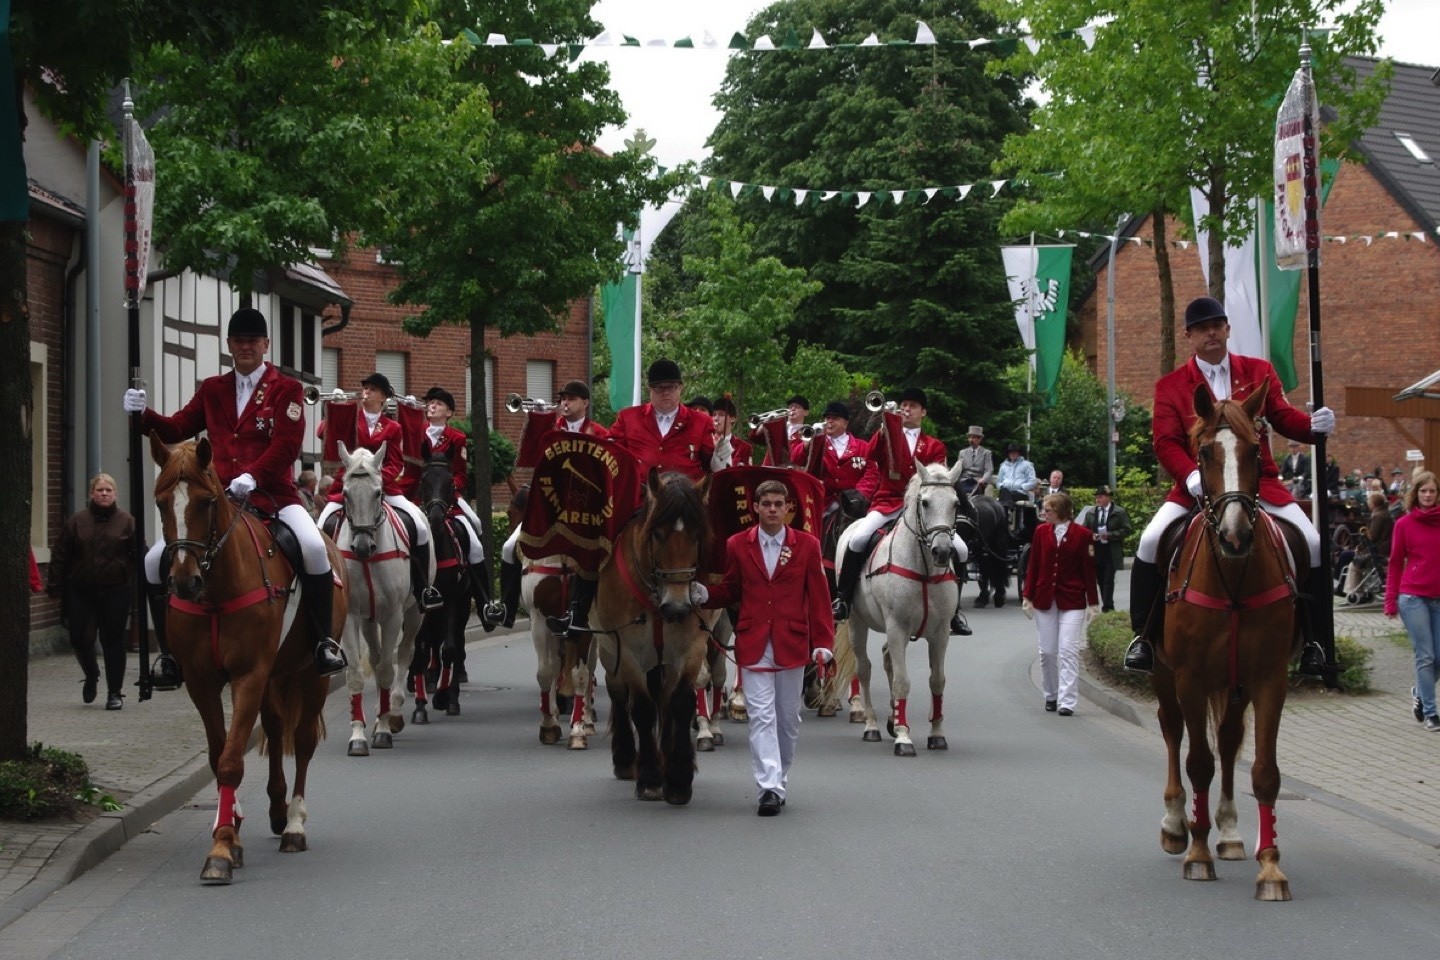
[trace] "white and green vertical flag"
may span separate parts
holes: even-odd
[[[1054,406],[1058,398],[1056,387],[1063,356],[1073,245],[1030,245],[1001,247],[1002,258],[1022,340],[1029,353],[1036,391],[1045,397],[1047,407]]]
[[[637,232],[627,229],[622,232],[626,248],[622,262],[625,270],[620,281],[602,286],[600,296],[605,317],[606,335],[611,357],[609,396],[612,410],[618,411],[638,402],[640,393],[640,281],[643,262]]]

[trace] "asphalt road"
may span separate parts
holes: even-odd
[[[247,864],[231,887],[199,885],[214,806],[211,790],[38,907],[51,919],[23,957],[102,958],[522,958],[582,956],[589,960],[669,958],[1131,958],[1271,955],[1297,958],[1434,957],[1440,950],[1434,903],[1437,868],[1416,844],[1334,809],[1281,794],[1279,841],[1295,899],[1282,905],[1253,901],[1254,860],[1217,863],[1218,882],[1188,883],[1157,844],[1164,760],[1157,739],[1084,701],[1073,719],[1045,713],[1031,675],[1034,635],[1018,610],[972,615],[978,636],[951,642],[946,730],[951,750],[896,759],[889,743],[863,744],[859,724],[806,718],[785,812],[775,819],[756,818],[742,725],[725,723],[728,745],[700,757],[693,802],[682,808],[633,800],[632,784],[613,780],[603,735],[583,754],[540,745],[532,651],[523,637],[472,644],[461,716],[405,729],[392,750],[361,759],[345,757],[348,705],[337,695],[326,712],[330,735],[311,771],[309,852],[282,856],[264,828],[263,763],[251,756],[243,801]],[[1256,809],[1248,794],[1237,798],[1247,851],[1253,854]],[[924,651],[910,650],[910,662],[923,691]]]

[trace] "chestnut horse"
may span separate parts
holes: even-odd
[[[212,465],[212,448],[207,438],[168,447],[151,433],[151,456],[161,469],[154,487],[168,552],[168,580],[172,593],[166,620],[171,652],[180,664],[186,688],[201,717],[219,793],[213,843],[200,878],[207,884],[230,883],[234,867],[244,866],[239,831],[242,815],[235,796],[244,776],[245,752],[258,714],[263,730],[262,752],[269,752],[268,811],[272,832],[281,836],[281,853],[306,850],[304,798],[308,765],[324,732],[322,712],[330,683],[316,673],[306,616],[297,615],[284,644],[281,635],[293,571],[273,545],[270,533],[260,519],[231,503]],[[344,627],[348,600],[339,553],[327,539],[331,568],[342,576],[333,595],[332,626],[338,632]],[[288,802],[283,755],[295,756],[295,783]],[[227,681],[231,686],[232,718],[227,730],[221,692]]]
[[[598,592],[591,618],[611,700],[612,767],[616,778],[636,780],[636,798],[682,805],[690,801],[695,770],[695,749],[690,734],[696,711],[696,685],[706,658],[706,637],[690,597],[690,586],[705,567],[711,536],[702,490],[680,473],[660,474],[651,468],[643,510],[626,525],[599,574]]]
[[[1203,384],[1195,393],[1197,420],[1190,434],[1202,478],[1201,511],[1191,519],[1170,571],[1163,640],[1151,682],[1158,699],[1158,717],[1169,755],[1161,847],[1173,855],[1185,852],[1187,827],[1190,841],[1182,872],[1187,880],[1214,880],[1215,873],[1208,842],[1211,825],[1208,798],[1216,764],[1206,735],[1213,723],[1221,762],[1221,795],[1216,811],[1217,855],[1226,860],[1244,859],[1244,844],[1236,828],[1234,765],[1245,731],[1246,707],[1254,711],[1254,756],[1251,785],[1259,810],[1257,900],[1290,900],[1289,882],[1280,869],[1275,827],[1275,803],[1281,783],[1276,754],[1278,727],[1287,692],[1287,666],[1296,648],[1294,568],[1283,531],[1259,506],[1260,438],[1255,421],[1266,400],[1264,385],[1243,402],[1214,400]],[[1180,744],[1184,733],[1191,738],[1185,767],[1194,796],[1191,817],[1187,825],[1184,788],[1180,778]]]

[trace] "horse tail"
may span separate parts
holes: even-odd
[[[280,745],[281,756],[294,756],[297,730],[305,709],[304,698],[298,689],[292,689],[289,696],[280,693],[272,680],[266,693],[270,706],[278,715],[283,733]],[[314,714],[315,743],[324,740],[327,733],[322,710],[316,710]],[[263,725],[259,733],[257,749],[259,756],[267,756],[271,747]]]
[[[1212,742],[1219,743],[1219,726],[1225,718],[1230,707],[1230,692],[1228,688],[1211,691],[1207,699],[1207,715],[1209,732]],[[1242,728],[1240,732],[1243,738],[1244,732],[1244,719],[1242,714],[1241,721]]]
[[[847,698],[850,683],[857,673],[857,660],[851,640],[848,619],[836,624],[833,653],[835,672],[830,682],[843,700]]]

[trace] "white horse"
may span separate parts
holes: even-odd
[[[392,735],[403,729],[404,677],[423,618],[411,590],[409,545],[403,522],[395,510],[384,503],[381,472],[386,444],[374,453],[359,448],[352,455],[342,442],[338,447],[345,470],[344,482],[345,514],[335,540],[345,560],[351,588],[343,638],[348,663],[346,677],[351,697],[351,733],[347,750],[348,756],[368,756],[371,745],[380,750],[393,747]],[[367,743],[363,701],[367,662],[374,674],[380,698],[371,741]],[[430,579],[434,577],[433,558]]]
[[[535,562],[526,561],[521,583],[521,603],[530,612],[531,634],[537,660],[537,681],[540,691],[541,724],[538,736],[542,744],[556,744],[560,740],[562,707],[569,701],[567,749],[588,750],[588,738],[596,733],[594,702],[595,675],[598,647],[590,635],[577,632],[569,639],[558,638],[547,625],[547,616],[563,617],[569,599],[564,590],[566,563],[564,557],[554,556]]]
[[[696,748],[698,752],[710,752],[726,742],[718,721],[726,709],[725,685],[728,673],[727,658],[733,658],[733,630],[727,610],[701,611],[701,616],[709,635],[705,666],[697,680],[696,695]],[[744,709],[742,692],[740,708]]]
[[[942,464],[926,465],[916,462],[917,469],[906,489],[904,508],[898,523],[886,533],[869,556],[851,606],[849,628],[863,700],[865,729],[863,740],[879,742],[880,737],[870,692],[871,662],[866,645],[870,628],[886,633],[883,659],[889,683],[893,714],[889,722],[897,756],[916,756],[906,712],[911,683],[905,657],[912,638],[928,640],[932,709],[927,749],[948,749],[942,728],[942,708],[945,680],[944,663],[950,620],[958,601],[958,585],[950,568],[960,463],[948,471]],[[848,530],[837,544],[835,562],[840,567],[851,535]]]

